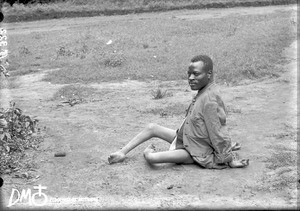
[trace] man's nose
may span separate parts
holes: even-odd
[[[189,77],[189,80],[191,80],[195,79],[194,73],[193,75],[192,73]]]

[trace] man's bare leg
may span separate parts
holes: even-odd
[[[122,162],[125,158],[127,153],[142,143],[154,137],[160,138],[170,143],[174,140],[174,138],[176,135],[176,131],[165,127],[160,126],[156,124],[151,123],[141,132],[137,135],[128,143],[120,150],[110,155],[109,154],[108,161],[111,165],[113,163]]]
[[[183,149],[180,149],[169,151],[155,152],[155,148],[153,144],[150,144],[144,151],[144,156],[148,163],[149,162],[150,164],[159,163],[182,163],[189,164],[194,163],[193,159],[187,151]]]

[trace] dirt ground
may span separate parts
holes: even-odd
[[[145,82],[127,80],[121,83],[111,83],[91,84],[98,90],[93,100],[72,106],[49,100],[57,90],[63,86],[40,81],[49,70],[19,77],[18,81],[19,87],[7,93],[28,115],[37,116],[42,126],[46,126],[46,137],[39,150],[34,153],[38,168],[32,172],[34,178],[29,180],[14,178],[10,175],[3,175],[4,183],[2,195],[4,206],[8,203],[12,188],[27,189],[39,184],[48,188],[43,191],[50,198],[45,208],[103,209],[112,208],[202,208],[297,208],[297,180],[293,185],[284,187],[276,186],[276,179],[281,178],[276,169],[267,168],[267,159],[284,147],[295,155],[297,151],[296,130],[297,109],[296,104],[297,98],[296,89],[297,85],[296,50],[296,40],[291,46],[283,51],[283,55],[291,62],[283,67],[285,71],[279,78],[265,79],[233,87],[221,86],[223,98],[229,110],[228,124],[233,140],[242,143],[241,157],[250,158],[250,165],[243,169],[207,170],[194,165],[183,165],[163,164],[155,166],[148,165],[142,155],[143,149],[152,142],[161,150],[167,150],[169,144],[156,138],[141,145],[129,153],[127,158],[123,163],[108,165],[107,156],[120,148],[149,123],[153,122],[176,130],[184,117],[184,113],[177,115],[168,114],[163,116],[153,113],[154,109],[180,106],[177,108],[185,110],[195,93],[190,91],[186,81],[175,81],[161,82],[157,81]],[[168,90],[171,94],[160,100],[153,100],[151,93],[158,85]],[[46,26],[47,20],[27,25],[29,31],[38,30]],[[181,18],[196,18],[194,12],[189,16],[187,11],[175,11],[175,15]],[[25,203],[18,203],[10,208],[36,208]],[[54,152],[65,151],[67,157],[54,157]],[[242,13],[245,9],[236,8],[227,10],[233,13]],[[266,9],[250,8],[246,11],[257,13]],[[76,22],[95,21],[95,18],[81,18]],[[291,165],[292,173],[297,175],[296,166]],[[285,7],[272,7],[274,12],[277,9],[292,9]],[[210,10],[214,14],[221,14],[221,10]],[[28,33],[19,29],[16,28],[16,33]],[[63,23],[70,24],[71,19],[65,19]],[[107,19],[120,17],[104,17]],[[149,17],[154,14],[144,14]]]

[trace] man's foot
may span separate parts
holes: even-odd
[[[144,151],[143,153],[146,160],[150,163],[151,163],[152,158],[150,154],[154,152],[155,152],[155,146],[152,144],[150,144]]]
[[[144,155],[145,157],[149,155],[151,153],[155,152],[155,146],[152,144],[150,144],[144,151]]]
[[[112,153],[112,154],[108,156],[108,160],[109,164],[118,163],[118,162],[122,162],[125,158],[126,157],[125,154],[119,151],[118,152]]]
[[[227,164],[232,168],[240,168],[245,167],[249,165],[249,159],[241,159],[239,160],[233,160]]]

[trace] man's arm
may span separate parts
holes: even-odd
[[[214,148],[215,152],[216,163],[226,163],[232,161],[231,142],[229,137],[222,133],[221,129],[222,127],[218,114],[218,106],[217,102],[206,102],[204,106],[203,114],[206,127],[208,132],[209,138],[211,140],[213,148]]]

